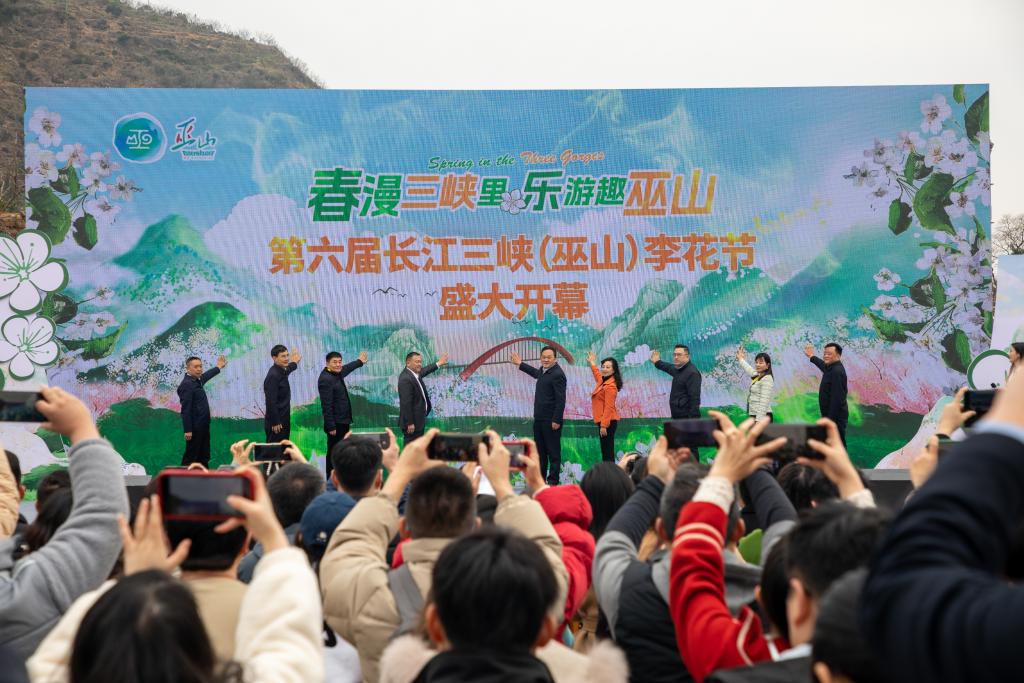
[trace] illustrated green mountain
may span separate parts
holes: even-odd
[[[598,356],[612,356],[620,358],[642,343],[656,344],[661,341],[648,338],[648,326],[657,315],[666,309],[683,292],[683,287],[678,281],[657,279],[648,281],[641,289],[634,304],[612,319],[595,342],[595,351]]]
[[[207,248],[200,233],[193,228],[187,219],[180,215],[172,214],[160,221],[149,226],[134,247],[114,260],[115,264],[145,274],[166,268],[171,262],[181,260],[204,263],[219,261]]]
[[[239,356],[253,349],[252,340],[264,332],[263,326],[249,321],[246,315],[230,304],[221,302],[207,302],[192,308],[169,328],[138,348],[130,352],[117,362],[118,367],[130,367],[140,364],[161,380],[158,385],[165,388],[181,379],[181,359],[175,358],[171,368],[162,360],[167,356],[161,351],[181,347],[183,352],[187,352],[189,338],[197,330],[205,331],[211,343],[222,348],[231,346],[233,355]],[[125,370],[110,371],[108,364],[88,371],[83,377],[88,381],[100,381],[107,380],[124,381],[128,379]]]

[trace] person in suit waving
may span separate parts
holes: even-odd
[[[350,373],[364,365],[368,360],[368,352],[362,351],[354,361],[343,365],[342,353],[332,350],[326,355],[325,366],[318,379],[318,391],[321,401],[321,407],[327,440],[326,476],[329,480],[332,469],[331,454],[335,446],[341,442],[350,429],[353,418],[350,398],[347,389],[345,379]]]
[[[592,413],[594,422],[599,426],[599,437],[603,462],[613,462],[615,453],[614,444],[614,438],[619,418],[616,406],[617,395],[623,384],[619,366],[616,359],[610,357],[602,360],[600,367],[596,364],[596,354],[590,350],[587,357],[597,385],[592,392]]]
[[[186,374],[176,391],[180,401],[185,443],[185,452],[182,459],[182,465],[197,463],[208,466],[210,458],[210,435],[211,413],[204,385],[226,366],[226,358],[222,355],[217,358],[216,367],[204,372],[202,360],[196,356],[189,357],[186,361]]]
[[[448,354],[444,352],[435,363],[423,367],[422,355],[416,351],[410,351],[406,357],[406,364],[398,379],[398,388],[400,408],[399,419],[399,428],[405,444],[422,436],[425,430],[425,420],[432,410],[432,404],[425,386],[422,380],[448,362]]]
[[[556,485],[560,482],[561,462],[561,440],[567,381],[563,369],[558,365],[555,348],[546,345],[540,353],[540,369],[523,362],[518,353],[513,352],[510,356],[510,361],[522,371],[536,379],[536,385],[534,403],[534,438],[539,452],[541,472],[549,485]]]

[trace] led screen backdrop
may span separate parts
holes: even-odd
[[[529,435],[533,382],[507,362],[511,351],[535,359],[546,339],[564,350],[568,379],[563,478],[574,479],[600,455],[591,416],[588,350],[623,364],[617,451],[647,450],[668,411],[669,378],[648,362],[653,348],[669,359],[674,343],[687,343],[703,376],[703,406],[743,413],[748,382],[734,356],[739,346],[772,354],[777,388],[775,416],[783,422],[816,419],[818,372],[803,355],[804,343],[841,342],[850,382],[850,451],[866,467],[906,445],[939,397],[961,385],[972,357],[988,347],[992,328],[987,85],[608,91],[356,91],[28,89],[25,120],[28,223],[32,231],[2,244],[9,265],[0,358],[16,380],[45,367],[49,380],[84,397],[121,453],[150,472],[179,461],[184,444],[175,391],[187,356],[198,354],[209,368],[221,352],[229,364],[207,387],[212,406],[215,462],[224,461],[230,441],[262,437],[262,384],[274,343],[301,351],[300,371],[292,375],[293,436],[307,453],[324,453],[316,380],[327,351],[338,350],[348,362],[366,350],[370,361],[348,377],[358,430],[396,425],[396,379],[408,350],[420,350],[428,363],[447,352],[450,364],[426,380],[434,402],[433,425],[463,430],[493,427],[504,435]],[[59,458],[59,444],[42,432],[42,442]]]

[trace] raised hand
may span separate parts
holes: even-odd
[[[143,498],[139,504],[133,531],[123,515],[118,515],[118,525],[123,547],[123,556],[124,574],[129,575],[143,571],[155,569],[170,573],[177,569],[187,556],[192,542],[188,539],[183,540],[172,554],[163,526],[159,500],[158,496],[154,495],[149,498]]]
[[[808,439],[807,443],[810,448],[823,456],[822,459],[799,457],[798,462],[813,467],[822,471],[829,480],[836,484],[842,498],[846,498],[864,489],[864,485],[841,440],[836,424],[827,418],[818,419],[817,424],[826,427],[827,438],[825,443],[812,439]]]
[[[527,485],[531,492],[535,494],[547,485],[540,469],[540,459],[535,442],[529,439],[522,439],[526,445],[525,453],[519,456],[521,461],[525,464],[524,475]]]
[[[737,426],[733,425],[727,416],[717,411],[709,411],[709,415],[719,421],[720,429],[712,433],[719,447],[708,476],[721,476],[733,483],[738,483],[762,466],[771,462],[769,455],[783,446],[787,440],[781,437],[760,446],[754,445],[757,438],[769,423],[765,421],[757,424],[750,417]]]
[[[225,355],[219,355],[216,362],[216,366],[220,369],[222,369],[226,366],[227,362]]]
[[[368,362],[368,355],[367,351],[364,350],[359,353],[358,358],[364,364]]]
[[[394,469],[389,475],[381,491],[397,504],[408,483],[422,472],[434,466],[444,466],[444,462],[432,460],[428,457],[428,450],[430,444],[439,432],[437,428],[431,428],[421,437],[406,444],[398,458]]]
[[[652,363],[656,363],[660,361],[661,357],[660,352],[656,350],[652,350],[650,355],[650,359]]]
[[[515,495],[510,480],[510,453],[502,443],[497,433],[492,430],[487,430],[484,437],[489,441],[490,447],[489,451],[486,444],[481,443],[478,449],[478,461],[480,465],[495,491],[495,495],[499,503],[507,497]]]
[[[736,352],[736,356],[738,360],[742,361],[745,360],[746,355],[745,350],[743,347],[739,347]]]
[[[810,344],[806,344],[804,348],[804,353],[809,359],[815,355],[814,347]]]
[[[965,386],[958,390],[953,400],[948,403],[943,409],[940,415],[938,422],[937,432],[948,436],[964,425],[968,420],[976,415],[976,411],[963,411],[963,396],[969,388]]]
[[[285,446],[284,453],[287,456],[294,462],[308,463],[308,461],[299,448],[291,440],[282,440],[281,444]]]
[[[261,543],[266,554],[289,546],[287,537],[276,516],[262,475],[258,474],[251,479],[254,495],[253,500],[237,495],[228,496],[226,503],[244,515],[244,520],[232,518],[218,525],[214,530],[219,533],[225,533],[241,526],[245,526],[257,542]]]
[[[516,352],[512,352],[510,355],[510,362],[515,365],[518,366],[521,364],[522,360],[521,356]]]
[[[250,460],[250,456],[256,443],[249,443],[249,440],[244,439],[234,443],[230,447],[230,451],[232,455],[232,465],[239,466],[249,464]]]
[[[298,364],[301,360],[301,355],[298,350],[290,350],[290,361]]]
[[[587,356],[588,363],[592,364],[592,365],[596,364],[596,354],[591,350],[592,351],[588,351]]]
[[[36,401],[36,409],[47,418],[47,422],[43,423],[42,428],[68,437],[73,445],[81,441],[91,438],[99,438],[99,434],[88,408],[79,399],[59,388],[44,386],[39,389],[43,400]]]
[[[449,354],[445,351],[439,358],[436,363],[439,367],[443,366],[448,363],[449,358]]]

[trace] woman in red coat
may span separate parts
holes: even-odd
[[[614,444],[614,436],[619,418],[615,403],[618,391],[622,388],[622,379],[617,361],[613,358],[606,358],[601,361],[600,369],[596,364],[596,355],[591,350],[588,354],[588,359],[597,385],[592,394],[592,408],[593,420],[599,427],[602,460],[613,462],[615,453]]]

